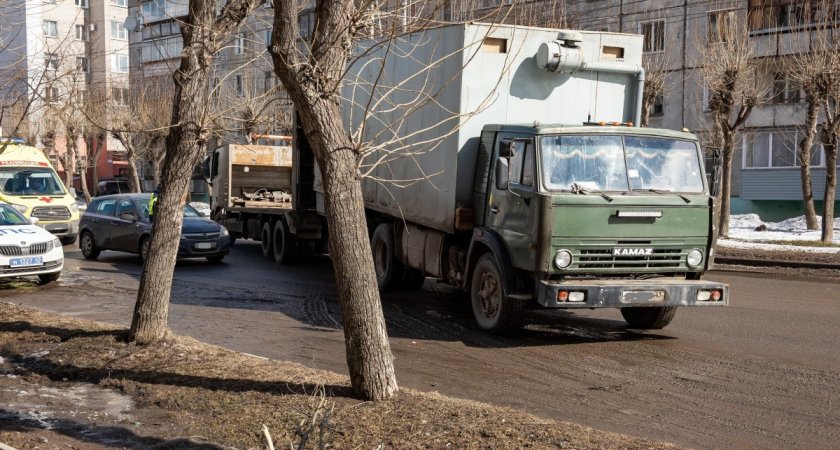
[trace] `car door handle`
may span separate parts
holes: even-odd
[[[490,212],[491,210],[491,213],[495,214],[499,213],[500,210],[499,209],[497,206],[492,206]]]

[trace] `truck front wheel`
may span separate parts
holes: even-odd
[[[509,297],[505,283],[495,258],[491,253],[486,253],[478,261],[473,272],[470,292],[473,314],[477,323],[481,329],[494,333],[507,331],[521,326],[524,313],[525,301]]]
[[[274,228],[273,240],[274,252],[274,258],[277,263],[286,265],[294,263],[298,255],[299,243],[291,233],[284,219],[276,220]]]
[[[393,227],[389,224],[384,223],[377,226],[371,238],[371,244],[373,255],[374,266],[378,287],[381,292],[391,291],[399,288],[403,278],[403,265],[397,258],[395,254],[395,245]]]
[[[628,307],[626,308],[621,308],[621,313],[626,321],[632,328],[647,329],[661,329],[668,325],[674,318],[676,311],[676,307]]]

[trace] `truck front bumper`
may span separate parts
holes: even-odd
[[[539,281],[537,291],[537,300],[540,305],[551,308],[606,308],[629,307],[684,306],[727,306],[729,298],[729,286],[724,284],[697,280],[665,279],[650,279],[646,280],[581,280]]]

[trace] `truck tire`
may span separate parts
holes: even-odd
[[[298,243],[283,219],[280,219],[276,221],[272,238],[273,244],[273,252],[275,261],[280,264],[287,265],[294,263],[297,259],[299,247]]]
[[[270,222],[264,222],[261,232],[261,248],[263,256],[270,259],[274,257],[273,245],[272,240],[272,231]]]
[[[473,314],[478,325],[482,330],[494,333],[502,333],[521,326],[524,314],[525,300],[508,297],[507,287],[494,256],[490,253],[485,253],[478,261],[474,269],[470,287],[470,296]]]
[[[626,308],[621,308],[621,313],[624,318],[631,328],[648,329],[661,329],[668,325],[674,318],[676,311],[676,307],[628,307]]]
[[[381,292],[393,291],[401,287],[404,268],[402,262],[397,259],[395,252],[395,246],[393,226],[386,223],[377,226],[371,238],[371,246],[373,254],[374,266],[378,287]]]

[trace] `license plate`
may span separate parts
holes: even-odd
[[[661,290],[656,290],[652,291],[623,291],[621,301],[623,303],[652,303],[663,302],[665,299],[665,291]]]
[[[195,248],[201,250],[206,250],[210,249],[215,248],[216,244],[217,243],[211,242],[201,242],[195,244]]]
[[[23,258],[14,258],[10,260],[10,267],[20,267],[39,266],[43,264],[43,257],[25,257]]]

